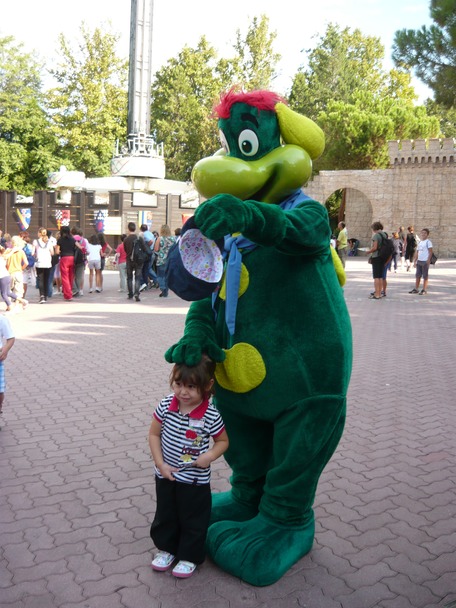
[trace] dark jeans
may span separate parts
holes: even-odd
[[[200,485],[188,484],[156,477],[156,488],[157,506],[154,520],[149,533],[157,549],[173,554],[178,560],[186,560],[200,565],[205,560],[205,544],[207,531],[209,524],[212,501],[210,488],[209,484]]]
[[[127,258],[127,282],[128,296],[131,297],[135,296],[139,296],[139,292],[141,284],[142,276],[142,268],[143,264],[137,265],[132,262]],[[133,273],[134,275],[134,291],[133,288]]]
[[[36,267],[37,278],[38,280],[38,285],[40,297],[45,297],[45,298],[49,297],[49,279],[52,268],[40,268]],[[51,293],[52,291],[52,284],[51,286]]]
[[[148,281],[149,277],[153,282],[158,282],[156,274],[152,268],[152,259],[150,256],[144,263],[142,270],[142,283],[148,285]]]
[[[166,278],[165,273],[165,264],[157,266],[157,275],[159,286],[163,294],[163,295],[167,296],[168,294],[168,287]]]
[[[48,297],[52,297],[53,293],[53,283],[55,271],[56,266],[54,265],[49,269],[49,272],[47,280],[47,293],[42,294]],[[39,283],[38,286],[39,288]]]

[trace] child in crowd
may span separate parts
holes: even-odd
[[[5,389],[5,381],[4,362],[6,359],[9,351],[12,347],[15,341],[14,334],[8,319],[1,315],[0,318],[0,429],[4,426],[5,422],[3,414],[3,405]]]
[[[179,363],[174,366],[170,376],[170,385],[174,393],[161,400],[154,413],[149,433],[149,444],[155,464],[157,509],[150,533],[153,542],[159,550],[152,562],[152,569],[159,571],[167,571],[175,560],[179,560],[171,573],[178,578],[186,578],[192,575],[196,568],[205,558],[205,544],[211,509],[210,474],[210,464],[227,450],[229,442],[222,418],[213,404],[209,401],[214,381],[215,363],[205,355],[197,366],[189,367]],[[210,437],[214,439],[210,449]]]
[[[102,288],[101,256],[102,245],[99,243],[97,235],[94,234],[89,237],[88,244],[88,254],[87,258],[89,271],[89,293],[93,293],[94,274],[95,276],[95,285],[97,293],[101,292]]]
[[[6,259],[4,256],[5,251],[6,251],[4,247],[0,245],[0,289],[1,297],[6,305],[6,313],[12,312],[11,301],[18,302],[25,308],[28,304],[27,300],[19,297],[11,291],[11,277],[9,272],[6,266]]]

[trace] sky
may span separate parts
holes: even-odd
[[[390,56],[395,31],[403,28],[416,29],[432,23],[429,14],[430,0],[318,0],[314,3],[296,0],[234,0],[221,4],[213,0],[154,0],[152,67],[153,74],[186,45],[194,47],[203,34],[222,56],[230,57],[238,28],[244,36],[253,18],[264,14],[269,17],[269,30],[278,32],[273,49],[283,57],[278,66],[280,76],[276,83],[278,92],[284,94],[291,88],[292,78],[306,58],[302,52],[316,45],[316,37],[323,35],[328,23],[336,23],[342,27],[359,28],[363,34],[380,37],[385,49],[385,69],[393,68]],[[80,0],[68,2],[64,0],[1,0],[0,37],[12,35],[16,41],[24,43],[25,51],[34,51],[45,60],[57,60],[58,37],[61,32],[75,45],[78,39],[80,26],[83,21],[92,29],[110,21],[113,30],[121,35],[118,51],[120,56],[128,57],[131,0]],[[415,89],[421,101],[431,94],[425,86],[414,79]]]

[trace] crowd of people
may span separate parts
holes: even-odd
[[[159,233],[150,231],[146,225],[142,225],[137,235],[135,223],[129,223],[129,235],[122,235],[121,242],[115,251],[107,241],[103,233],[92,234],[87,240],[79,227],[63,226],[53,233],[44,227],[39,227],[36,238],[32,238],[28,231],[22,231],[17,235],[4,234],[0,230],[0,287],[2,299],[5,304],[4,314],[16,313],[26,308],[29,302],[25,295],[33,289],[38,291],[38,303],[45,304],[50,298],[61,295],[66,302],[83,296],[86,277],[88,275],[88,293],[101,293],[103,289],[103,275],[106,259],[115,253],[113,262],[119,273],[119,292],[127,292],[130,299],[140,300],[139,294],[146,289],[160,288],[160,297],[168,297],[168,289],[164,270],[169,250],[180,233],[179,227],[172,236],[169,226],[163,225]],[[133,244],[136,240],[140,240],[145,255],[141,261],[132,259]]]
[[[139,234],[136,234],[136,225],[133,221],[128,226],[128,234],[121,234],[121,242],[117,248],[114,262],[119,270],[119,292],[127,292],[128,298],[140,302],[140,293],[148,289],[160,289],[159,297],[168,298],[168,287],[165,274],[165,268],[169,250],[180,234],[180,228],[175,228],[175,234],[171,235],[171,228],[166,224],[162,225],[159,232],[149,230],[146,224],[140,226]],[[139,246],[134,247],[137,241]]]
[[[430,232],[428,228],[423,228],[420,232],[420,237],[416,233],[413,225],[408,226],[407,231],[402,225],[390,235],[384,231],[382,222],[374,222],[371,226],[372,233],[371,246],[363,251],[369,255],[368,261],[372,266],[372,273],[374,281],[374,290],[370,294],[370,299],[378,300],[387,296],[387,275],[390,271],[396,273],[400,270],[411,272],[415,269],[415,286],[408,293],[413,294],[426,295],[429,281],[429,269],[433,256],[433,246],[429,236]],[[336,234],[332,236],[331,243],[336,250],[343,266],[345,268],[347,257],[358,255],[359,240],[355,238],[347,238],[347,229],[344,222],[338,222]],[[382,243],[386,239],[392,239],[392,253],[385,261],[380,255],[380,250]],[[424,282],[420,291],[421,278]]]
[[[84,283],[88,275],[89,293],[101,293],[103,289],[103,275],[106,259],[114,253],[113,263],[119,274],[119,292],[127,294],[128,299],[140,302],[140,294],[146,290],[160,289],[159,297],[166,298],[169,292],[165,274],[166,263],[169,250],[179,236],[181,229],[176,227],[173,235],[167,223],[161,226],[159,232],[150,230],[146,224],[141,225],[137,233],[136,223],[130,222],[128,226],[128,234],[122,234],[120,243],[114,251],[101,232],[85,238],[80,228],[64,226],[54,233],[43,227],[39,228],[36,238],[32,239],[26,230],[14,236],[0,232],[0,289],[6,314],[18,312],[26,308],[29,302],[25,295],[34,287],[39,291],[39,303],[43,304],[55,295],[62,295],[66,302],[84,295]],[[374,222],[371,227],[372,237],[370,248],[365,249],[372,267],[374,290],[370,295],[370,299],[381,299],[387,295],[387,273],[402,270],[409,272],[415,269],[415,285],[409,293],[423,295],[427,293],[433,247],[427,228],[422,228],[419,238],[412,225],[405,229],[402,225],[389,236],[384,230],[381,222]],[[344,267],[348,257],[358,255],[359,239],[348,237],[346,224],[340,221],[331,241]],[[391,238],[394,250],[386,263],[381,263],[379,253],[383,238]],[[138,244],[143,256],[136,255]]]
[[[409,272],[415,268],[415,287],[409,293],[423,296],[427,294],[429,275],[429,270],[433,256],[433,245],[429,237],[430,231],[426,227],[421,230],[421,239],[416,235],[413,226],[409,226],[406,233],[402,225],[391,237],[393,247],[391,255],[384,259],[381,254],[382,243],[389,239],[389,235],[383,230],[383,224],[378,221],[371,225],[372,234],[371,247],[366,252],[370,256],[369,261],[372,265],[372,273],[374,281],[374,290],[369,297],[374,300],[379,300],[387,296],[387,275],[390,270],[397,272],[399,261],[402,268]],[[423,288],[419,290],[421,279],[423,279]]]

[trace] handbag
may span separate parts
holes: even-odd
[[[433,253],[432,252],[431,261],[430,259],[430,264],[435,265],[436,261],[437,263],[438,257]]]

